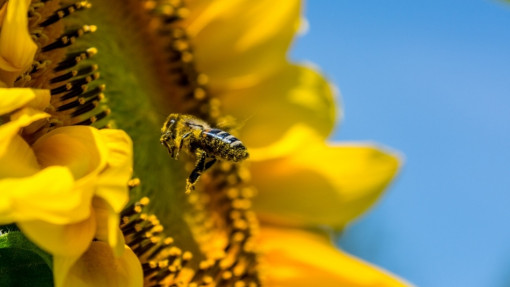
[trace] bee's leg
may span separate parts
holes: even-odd
[[[209,161],[210,162],[205,163],[205,167],[204,171],[208,170],[217,160],[215,158]]]
[[[182,147],[184,143],[184,140],[190,136],[193,133],[189,132],[185,134],[180,138],[177,151],[175,155],[175,159],[177,159],[181,150]]]
[[[206,163],[205,163],[207,155],[206,155],[205,151],[199,149],[196,153],[197,159],[197,161],[195,167],[192,171],[187,180],[186,189],[186,193],[190,193],[195,187],[195,185],[197,181],[200,176],[206,169]]]

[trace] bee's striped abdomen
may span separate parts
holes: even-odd
[[[248,157],[247,149],[241,141],[234,136],[220,129],[213,128],[202,131],[208,143],[207,146],[202,148],[207,149],[216,156],[227,160],[236,161],[242,160]]]

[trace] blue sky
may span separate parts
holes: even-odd
[[[312,0],[307,2],[305,14],[311,26],[308,33],[296,41],[290,56],[295,60],[308,60],[317,64],[326,76],[340,88],[344,117],[332,139],[343,141],[372,141],[399,151],[405,155],[405,164],[398,178],[375,208],[346,230],[339,242],[342,249],[385,268],[420,286],[510,286],[510,114],[510,6],[500,1],[464,0],[438,0],[420,1],[398,0],[359,0],[343,1]]]

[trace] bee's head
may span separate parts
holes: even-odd
[[[180,150],[179,144],[175,139],[175,134],[168,132],[161,134],[160,140],[161,144],[166,147],[172,158],[177,159],[179,154],[179,148]]]
[[[175,129],[175,126],[179,118],[179,114],[170,114],[167,118],[161,129],[161,133],[164,134],[162,133],[168,132]]]
[[[161,144],[165,146],[170,154],[174,159],[178,158],[180,148],[179,143],[176,139],[177,135],[176,134],[176,125],[178,118],[179,114],[170,114],[163,126],[161,130],[162,134],[160,138]]]

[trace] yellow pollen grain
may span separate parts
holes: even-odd
[[[165,245],[169,245],[173,243],[174,241],[175,240],[171,237],[166,237],[168,238],[165,238],[163,242]]]
[[[164,228],[160,223],[159,225],[155,226],[151,231],[155,233],[162,232],[163,232]]]
[[[253,187],[246,187],[241,190],[242,197],[247,198],[252,198],[257,194],[257,190]]]
[[[251,177],[251,174],[249,170],[245,168],[240,168],[238,172],[238,176],[244,181],[250,181]]]
[[[209,262],[204,260],[205,261],[201,261],[199,264],[199,268],[202,270],[206,270],[210,267]]]
[[[235,209],[239,209],[244,210],[251,208],[251,201],[246,199],[236,199],[232,201],[232,205]]]
[[[206,93],[204,89],[200,88],[196,88],[194,91],[194,98],[198,100],[202,100],[206,97]]]
[[[246,283],[243,281],[236,281],[234,285],[234,287],[246,287]]]
[[[149,260],[149,265],[151,269],[153,269],[157,267],[158,266],[158,262],[151,260],[150,262]]]
[[[186,63],[188,63],[192,61],[193,59],[193,55],[189,52],[183,52],[181,56],[181,60]]]
[[[203,281],[204,284],[211,284],[213,282],[213,278],[211,276],[207,275],[205,276],[204,276],[202,281]]]
[[[144,4],[144,8],[148,10],[152,10],[155,9],[156,5],[156,1],[146,1]]]
[[[171,255],[176,256],[180,256],[182,254],[182,250],[177,247],[174,246],[170,248],[169,253]]]
[[[174,7],[168,5],[164,7],[163,8],[161,11],[162,14],[167,16],[171,16],[175,14],[176,12]]]
[[[148,216],[147,220],[153,222],[159,222],[158,218],[154,214],[150,214],[152,215]]]
[[[157,263],[158,268],[165,268],[167,267],[169,262],[167,261],[169,260],[162,260]]]
[[[178,17],[182,18],[186,18],[189,14],[190,13],[189,9],[185,8],[180,8],[178,9],[176,15],[177,13]]]
[[[233,236],[232,241],[238,243],[243,241],[245,237],[245,235],[241,232],[235,232]]]
[[[255,245],[253,241],[251,240],[247,240],[245,244],[243,246],[243,250],[246,252],[253,252],[255,249]]]
[[[197,76],[197,82],[198,84],[203,86],[207,84],[209,80],[207,75],[202,73]]]
[[[235,220],[233,224],[234,228],[242,230],[246,230],[248,227],[248,223],[244,220]]]
[[[175,29],[173,32],[173,37],[177,39],[181,38],[185,35],[185,31],[181,29]]]
[[[235,188],[232,188],[228,189],[226,193],[227,193],[227,197],[231,199],[235,199],[239,197],[239,189]]]
[[[94,47],[92,47],[86,50],[88,58],[89,57],[91,57],[97,54],[98,53],[98,49]]]
[[[189,43],[187,41],[183,40],[178,40],[174,42],[174,48],[179,51],[183,51],[189,49]]]
[[[233,275],[232,272],[228,271],[224,271],[221,276],[222,276],[222,279],[227,280],[231,279]]]
[[[139,186],[141,182],[139,178],[133,178],[128,181],[128,186],[130,187],[134,187]],[[149,203],[150,199],[147,197],[143,197],[143,198],[139,200],[139,203],[143,205],[147,205]]]
[[[240,277],[245,273],[246,269],[246,264],[245,266],[244,262],[238,262],[238,264],[232,269],[233,273],[236,277]]]
[[[192,259],[193,255],[190,251],[186,251],[186,253],[185,251],[182,257],[183,260],[188,261]]]
[[[241,218],[242,214],[241,212],[237,210],[234,210],[230,212],[230,218],[234,220],[239,219]]]

